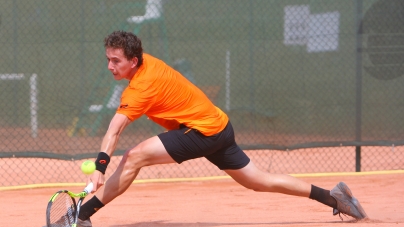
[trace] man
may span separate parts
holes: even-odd
[[[131,32],[116,31],[105,38],[104,43],[109,68],[115,80],[129,79],[129,84],[122,94],[120,105],[111,121],[101,145],[101,151],[98,155],[96,162],[96,171],[88,178],[88,183],[93,182],[95,195],[82,206],[79,216],[79,226],[91,226],[90,217],[101,208],[126,191],[136,177],[142,167],[156,164],[179,163],[191,159],[202,157],[206,158],[244,187],[255,191],[268,192],[274,192],[310,198],[334,208],[334,214],[344,213],[358,219],[365,219],[367,215],[357,200],[346,185],[342,181],[331,191],[320,188],[288,175],[272,174],[259,170],[241,149],[236,145],[233,129],[227,115],[210,101],[203,92],[176,71],[158,59],[143,53],[141,40]],[[126,151],[118,167],[111,177],[104,183],[104,174],[110,159],[113,154],[120,135],[127,126],[144,114],[161,126],[165,127],[168,131],[148,139]]]

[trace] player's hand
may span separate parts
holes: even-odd
[[[87,185],[91,182],[93,182],[94,187],[91,193],[93,193],[97,191],[100,187],[104,185],[105,181],[104,173],[103,175],[99,170],[95,170],[91,176],[87,179]]]

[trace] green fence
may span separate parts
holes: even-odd
[[[73,0],[69,1],[49,0],[0,0],[0,99],[0,167],[6,174],[0,178],[2,186],[38,183],[77,181],[82,179],[65,179],[61,176],[64,168],[77,168],[76,160],[96,157],[103,134],[113,113],[125,82],[115,82],[108,71],[103,46],[103,38],[115,29],[135,32],[142,40],[145,51],[165,61],[206,92],[209,98],[229,115],[236,131],[238,144],[252,156],[257,157],[256,163],[269,171],[286,173],[387,170],[404,168],[404,98],[404,67],[404,2],[399,0],[341,0],[337,1],[305,0],[123,0],[116,1],[98,0]],[[118,146],[118,155],[142,140],[162,132],[161,128],[142,118],[130,126],[124,134]],[[151,169],[139,177],[149,178],[221,175],[208,163],[196,171],[184,167],[181,174],[160,174],[178,171],[169,164],[163,171]],[[64,167],[54,167],[51,172],[58,175],[51,177],[42,173],[53,161]],[[32,171],[15,173],[12,166],[27,167]],[[283,168],[269,168],[275,163]]]

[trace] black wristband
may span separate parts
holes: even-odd
[[[110,159],[109,155],[104,152],[100,152],[95,162],[96,168],[96,170],[100,171],[101,173],[105,174],[105,172],[110,161]]]

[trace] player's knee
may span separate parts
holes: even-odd
[[[246,179],[240,183],[246,188],[252,190],[256,192],[272,192],[276,191],[276,185],[275,185],[271,182],[267,180],[263,177],[259,177],[257,178],[251,177],[253,178]]]
[[[265,181],[261,181],[263,182],[249,182],[247,185],[243,185],[247,188],[257,192],[280,192],[280,188],[275,184]]]
[[[239,182],[241,185],[250,190],[257,191],[255,192],[260,192],[264,191],[264,189],[261,184],[258,183],[253,181],[247,181],[243,182]]]
[[[253,184],[254,185],[249,185],[245,188],[252,190],[256,192],[264,192],[265,190],[261,187],[259,186],[261,185],[257,185]]]
[[[147,152],[145,152],[140,149],[135,147],[136,148],[134,148],[130,150],[125,153],[126,159],[126,163],[127,165],[131,165],[136,168],[140,168],[146,166],[147,164],[148,157]]]

